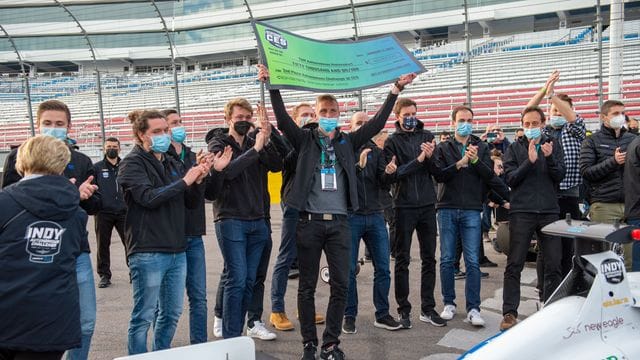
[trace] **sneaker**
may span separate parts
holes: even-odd
[[[257,338],[261,340],[273,340],[278,336],[274,333],[269,331],[264,325],[261,321],[255,321],[253,328],[247,328],[247,336],[254,338]]]
[[[375,327],[388,330],[393,331],[400,329],[404,326],[403,325],[396,321],[393,317],[388,314],[374,321],[374,325]]]
[[[398,316],[398,321],[402,326],[402,328],[406,329],[410,329],[413,327],[412,326],[409,313],[400,313],[399,318]]]
[[[370,256],[366,256],[366,254],[363,259],[363,260],[365,263],[369,263],[372,262],[372,258]]]
[[[459,270],[454,273],[454,279],[457,280],[464,279],[466,277],[466,273],[462,271]]]
[[[485,326],[485,322],[483,318],[481,316],[479,310],[475,309],[471,309],[468,313],[465,322],[471,323],[474,326],[479,327],[483,327]]]
[[[489,277],[489,273],[485,272],[480,272],[481,276],[481,278],[485,278]]]
[[[98,284],[98,287],[101,288],[106,288],[110,286],[112,284],[109,278],[105,276],[101,276],[101,278]]]
[[[223,322],[222,324],[222,319],[216,316],[214,316],[213,333],[214,336],[218,338],[220,338],[223,336],[222,332]]]
[[[487,258],[486,258],[481,262],[480,261],[479,266],[482,267],[496,267],[499,266],[495,263],[491,261]]]
[[[282,312],[275,312],[270,314],[270,323],[276,330],[285,331],[293,330],[294,326],[292,322],[288,319],[286,313]]]
[[[456,313],[456,306],[451,304],[446,304],[448,305],[445,305],[443,310],[440,315],[441,318],[445,320],[452,320]]]
[[[288,273],[288,279],[295,279],[299,277],[299,269],[295,268],[291,268]]]
[[[302,356],[301,360],[316,360],[316,353],[317,349],[316,345],[312,342],[307,342],[309,343],[304,344],[303,356]]]
[[[489,236],[488,232],[483,232],[482,236],[484,241],[486,242],[490,242]]]
[[[324,324],[325,322],[325,317],[322,315],[318,313],[316,313],[315,316],[315,324]]]
[[[342,331],[343,333],[348,334],[355,334],[357,331],[355,323],[355,317],[349,316],[345,316],[343,320]]]
[[[432,309],[428,312],[426,314],[422,313],[420,316],[420,321],[426,322],[431,324],[437,327],[441,327],[446,326],[447,322],[442,318],[439,315],[436,311]]]
[[[320,355],[320,359],[325,360],[343,360],[345,359],[345,355],[343,351],[335,344],[323,348]]]
[[[508,314],[505,314],[502,321],[500,325],[500,329],[501,331],[505,331],[509,329],[517,324],[517,320],[516,315],[515,315],[511,313],[506,313]]]

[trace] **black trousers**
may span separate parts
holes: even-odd
[[[395,251],[394,249],[396,240],[395,221],[395,208],[389,207],[384,209],[384,217],[388,227],[389,233],[390,248],[391,256],[395,258]]]
[[[110,270],[110,250],[112,231],[114,227],[115,227],[126,250],[124,230],[126,212],[117,214],[112,213],[100,212],[95,217],[95,228],[98,248],[97,251],[97,274],[101,277],[111,278],[112,274]]]
[[[395,295],[399,314],[407,314],[411,313],[411,304],[408,299],[410,291],[409,278],[410,253],[413,233],[416,230],[420,249],[421,267],[421,284],[420,288],[421,304],[421,312],[426,313],[435,308],[434,290],[436,275],[435,269],[436,263],[435,256],[437,231],[435,206],[431,205],[417,208],[396,208],[396,258],[394,271]]]
[[[62,358],[64,351],[41,352],[25,351],[19,351],[4,349],[0,349],[0,360],[58,360]]]
[[[536,233],[540,250],[544,255],[544,272],[543,301],[547,300],[560,283],[562,279],[561,266],[561,242],[559,237],[550,236],[542,233],[541,228],[559,219],[557,214],[512,213],[510,217],[510,247],[504,275],[503,306],[503,314],[511,313],[517,316],[517,311],[520,300],[520,280],[527,254],[533,234]]]
[[[311,342],[318,344],[317,333],[315,321],[315,294],[319,273],[320,258],[324,250],[329,269],[330,277],[330,296],[326,316],[326,326],[323,335],[323,346],[339,343],[339,337],[341,330],[342,320],[346,306],[347,292],[349,280],[351,241],[351,229],[346,216],[340,216],[332,220],[319,220],[299,219],[296,231],[297,240],[296,242],[299,264],[298,309],[303,343]]]

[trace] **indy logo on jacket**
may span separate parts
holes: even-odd
[[[27,227],[25,236],[26,244],[26,251],[30,256],[28,261],[35,263],[52,263],[55,257],[60,251],[63,233],[67,230],[56,223],[49,221],[39,221],[31,224]]]

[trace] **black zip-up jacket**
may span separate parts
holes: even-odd
[[[311,189],[314,172],[318,171],[322,151],[320,141],[319,129],[315,128],[311,129],[298,127],[294,121],[287,112],[279,90],[270,90],[271,103],[277,120],[278,126],[298,154],[296,173],[292,181],[291,190],[287,200],[288,205],[300,211],[305,211],[307,199]],[[389,115],[398,96],[390,93],[374,117],[355,132],[347,133],[337,131],[331,142],[335,150],[336,158],[346,173],[348,186],[347,193],[347,202],[348,210],[355,211],[359,210],[356,169],[355,168],[355,152],[363,145],[384,128]]]
[[[377,146],[373,141],[368,141],[365,145],[360,148],[355,157],[356,167],[359,209],[355,213],[361,215],[367,215],[384,211],[385,207],[382,190],[385,188],[388,193],[388,182],[392,181],[392,176],[385,173],[386,163],[383,152]],[[367,148],[371,149],[367,156],[367,161],[364,169],[359,166],[359,161],[362,151]]]
[[[195,184],[188,187],[182,178],[185,174],[182,164],[172,157],[165,154],[161,162],[150,152],[145,151],[140,145],[136,145],[128,155],[121,162],[118,177],[124,192],[125,201],[128,208],[125,223],[125,240],[128,256],[135,253],[146,252],[178,253],[185,251],[187,244],[185,236],[185,207],[194,208],[198,205],[198,201],[204,188]]]
[[[118,172],[121,159],[118,158],[115,165],[111,164],[106,157],[104,159],[94,164],[95,182],[98,186],[101,194],[101,208],[100,212],[115,214],[122,214],[126,212],[126,205],[124,201],[124,197],[120,186],[117,179]]]
[[[549,157],[544,157],[542,149],[538,149],[538,157],[535,163],[530,162],[528,152],[529,140],[524,136],[510,145],[503,159],[504,170],[508,185],[511,189],[510,213],[521,213],[558,214],[560,210],[556,194],[560,183],[563,179],[566,171],[561,144],[554,142],[552,152]],[[552,140],[543,134],[540,143],[541,145]]]
[[[395,156],[396,158],[397,170],[394,175],[394,181],[396,184],[396,191],[394,192],[393,205],[394,208],[413,208],[434,205],[436,201],[435,188],[432,178],[432,176],[437,169],[434,167],[433,157],[425,159],[423,163],[418,163],[417,158],[421,151],[421,143],[432,142],[434,138],[433,134],[429,131],[424,129],[424,124],[419,119],[415,130],[411,132],[404,131],[398,122],[396,122],[396,132],[390,135],[385,143],[384,152],[387,163]]]
[[[195,208],[191,209],[189,208],[185,208],[185,236],[201,236],[206,234],[206,226],[205,209],[204,192],[199,192],[200,196],[197,200],[197,204]],[[173,145],[170,146],[167,154],[173,157],[176,161],[181,162],[185,173],[193,166],[197,164],[196,154],[191,149],[191,148],[183,144],[184,160],[181,160],[181,155],[177,153]]]
[[[628,145],[637,137],[627,132],[625,128],[621,129],[620,137],[616,137],[614,130],[603,125],[600,130],[584,141],[581,148],[579,161],[581,174],[588,183],[589,203],[601,202],[604,203],[625,203],[625,192],[623,179],[625,166],[617,163],[614,158],[615,150],[619,147],[621,151],[626,152]]]
[[[633,135],[636,137],[627,148],[627,153],[625,162],[624,185],[626,195],[625,198],[625,218],[628,220],[640,220],[640,137]]]
[[[433,157],[437,170],[434,174],[436,181],[443,184],[439,188],[438,201],[436,205],[437,209],[448,209],[482,210],[483,203],[487,197],[487,188],[491,183],[492,178],[495,177],[489,147],[486,143],[481,141],[478,137],[471,135],[466,144],[478,146],[478,161],[473,165],[470,161],[467,167],[457,169],[456,164],[462,157],[462,153],[455,138],[439,144],[436,148]]]
[[[283,204],[288,204],[287,200],[291,191],[292,186],[294,177],[296,172],[297,158],[297,153],[291,144],[287,141],[285,137],[282,138],[288,148],[288,152],[283,157],[282,183],[281,190],[281,200]],[[305,129],[316,129],[319,123],[313,122],[305,124],[302,128]]]
[[[0,191],[0,203],[2,207],[0,214],[0,310],[2,321],[0,336],[0,348],[35,352],[60,351],[79,347],[81,342],[79,300],[76,272],[76,259],[81,253],[81,243],[86,242],[87,234],[86,226],[88,215],[79,206],[79,191],[64,176],[43,176],[19,182]]]
[[[253,147],[256,141],[250,136],[245,136],[242,144],[238,144],[232,136],[228,134],[228,129],[214,129],[208,145],[209,152],[216,153],[223,150],[229,144],[233,149],[232,159],[228,166],[221,172],[212,172],[211,178],[207,183],[207,194],[214,194],[213,209],[215,221],[226,219],[253,220],[270,217],[264,203],[269,195],[267,191],[267,171],[277,172],[282,169],[282,159],[275,146],[271,141],[257,153]]]

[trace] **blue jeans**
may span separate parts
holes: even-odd
[[[285,307],[284,298],[287,286],[289,270],[297,255],[296,246],[296,228],[299,218],[299,211],[286,205],[283,208],[283,215],[281,235],[281,242],[272,278],[271,293],[272,312],[285,312]]]
[[[270,235],[265,219],[249,220],[223,219],[215,223],[217,233],[219,234],[218,241],[224,260],[227,272],[227,277],[224,285],[223,306],[222,310],[223,328],[223,338],[230,338],[242,335],[243,325],[247,310],[251,301],[257,270],[264,247]]]
[[[134,253],[128,258],[133,290],[133,307],[128,330],[128,351],[129,355],[147,352],[147,336],[149,328],[155,319],[152,351],[166,349],[170,347],[183,307],[187,268],[185,252],[171,253],[148,252],[146,253]]]
[[[640,241],[634,241],[632,247],[632,271],[640,271]],[[634,220],[629,220],[628,219],[627,224],[631,225],[640,226],[640,219],[632,219]]]
[[[186,275],[186,288],[189,304],[190,343],[193,344],[203,343],[207,341],[207,310],[206,287],[206,275],[205,252],[202,236],[187,237],[188,244],[186,251],[187,272]]]
[[[90,254],[83,252],[76,259],[76,267],[77,281],[79,292],[80,320],[81,326],[81,347],[69,350],[66,357],[67,360],[86,360],[88,357],[91,340],[94,330],[96,319],[96,295]]]
[[[446,209],[439,209],[437,213],[440,230],[440,246],[441,254],[440,265],[441,287],[445,305],[455,305],[454,263],[456,258],[456,240],[460,237],[462,243],[466,272],[465,288],[466,310],[480,309],[480,284],[479,253],[481,237],[481,215],[479,210]]]
[[[483,207],[481,220],[481,224],[482,232],[487,232],[491,229],[492,221],[493,208],[489,207],[487,202],[485,202],[484,204],[483,202]]]
[[[389,253],[389,239],[383,212],[366,215],[361,215],[353,214],[349,219],[351,230],[351,247],[352,245],[350,264],[349,283],[347,297],[347,305],[345,311],[345,316],[356,317],[358,304],[357,285],[356,276],[355,272],[359,254],[359,247],[360,239],[363,239],[371,257],[374,268],[373,301],[376,310],[375,315],[377,320],[389,314],[389,303],[388,298],[390,286]]]

